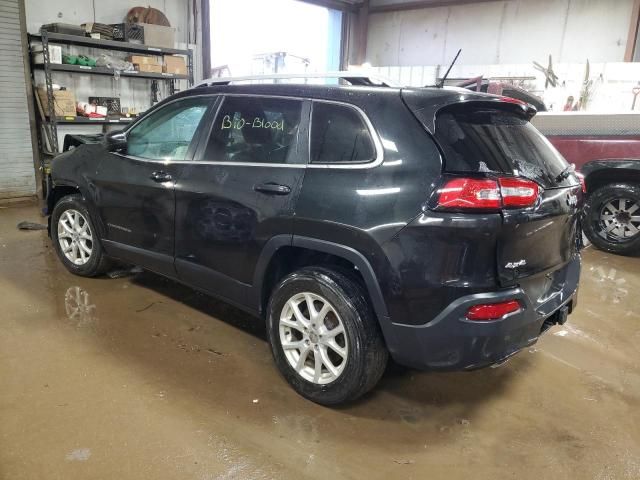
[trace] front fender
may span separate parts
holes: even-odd
[[[611,159],[607,160],[595,160],[587,163],[582,167],[581,172],[584,176],[588,195],[602,186],[607,184],[616,183],[640,183],[640,159]]]
[[[51,171],[51,191],[47,198],[47,215],[51,215],[56,203],[64,196],[75,193],[79,193],[85,202],[100,236],[104,235],[105,230],[97,211],[96,202],[96,188],[93,180],[97,174],[103,148],[100,144],[85,144],[56,156],[52,162]]]

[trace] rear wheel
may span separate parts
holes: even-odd
[[[276,288],[270,300],[268,310],[268,334],[275,361],[282,374],[298,393],[319,404],[333,405],[353,400],[370,390],[378,381],[384,372],[388,356],[377,321],[372,311],[362,286],[347,274],[321,267],[307,267],[287,276]]]
[[[633,184],[609,184],[597,189],[589,196],[585,209],[585,221],[583,226],[586,235],[595,246],[608,252],[625,255],[631,254],[640,251],[640,186]]]
[[[81,195],[70,195],[62,198],[55,206],[51,218],[51,236],[54,248],[65,267],[71,272],[81,276],[92,277],[105,273],[110,265],[110,261],[104,254],[88,210]]]

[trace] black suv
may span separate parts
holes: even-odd
[[[62,262],[73,273],[91,277],[105,272],[112,258],[136,265],[209,293],[265,320],[275,361],[282,374],[301,395],[326,406],[354,399],[372,388],[380,378],[390,355],[399,364],[421,369],[468,370],[497,364],[534,342],[551,324],[562,323],[575,306],[580,269],[578,216],[582,201],[581,184],[563,158],[529,122],[536,110],[516,100],[457,89],[378,87],[356,76],[349,85],[233,84],[222,81],[193,88],[166,99],[122,132],[109,133],[101,144],[86,144],[54,158],[48,203],[51,238]]]

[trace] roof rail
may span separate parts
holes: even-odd
[[[334,72],[314,73],[285,73],[261,75],[256,75],[232,77],[214,77],[206,79],[196,85],[196,87],[216,85],[227,85],[231,83],[245,81],[279,80],[280,79],[301,79],[324,78],[344,79],[352,85],[367,86],[396,87],[397,85],[390,80],[380,76],[348,71],[338,71]]]

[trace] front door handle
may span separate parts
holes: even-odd
[[[267,194],[274,195],[286,195],[290,193],[291,189],[289,186],[272,183],[265,183],[259,184],[254,186],[254,191]]]
[[[162,171],[155,171],[150,175],[150,179],[158,183],[161,183],[168,182],[172,181],[172,177],[169,173]]]

